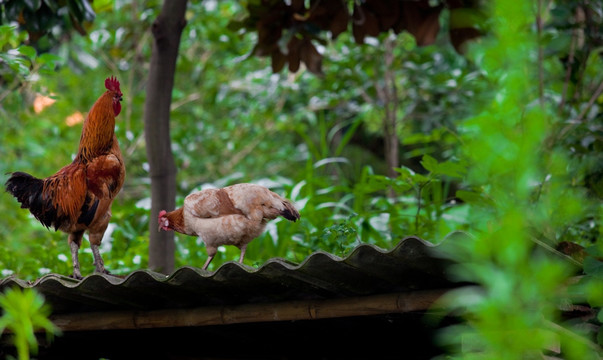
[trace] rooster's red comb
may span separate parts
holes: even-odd
[[[120,88],[120,84],[118,80],[114,77],[110,77],[105,80],[105,86],[107,90],[113,91],[121,93]]]

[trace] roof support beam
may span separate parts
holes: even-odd
[[[121,311],[57,314],[50,317],[54,324],[64,331],[117,330],[201,326],[244,323],[304,320],[361,316],[365,316],[428,310],[448,289],[433,290],[386,294],[336,299],[293,301],[273,303],[259,303],[228,306],[213,306],[185,309],[167,309],[147,311]]]

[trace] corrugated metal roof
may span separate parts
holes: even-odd
[[[168,276],[148,270],[136,270],[124,278],[101,274],[92,274],[79,281],[59,274],[48,274],[31,283],[13,276],[0,280],[0,290],[12,286],[35,289],[42,293],[56,314],[87,312],[126,311],[143,311],[214,306],[228,306],[240,304],[278,303],[288,301],[338,299],[352,297],[409,292],[419,290],[450,288],[454,285],[446,278],[445,271],[447,261],[433,254],[434,245],[416,237],[407,237],[399,242],[394,248],[388,251],[366,244],[358,245],[345,259],[320,251],[312,254],[299,265],[277,258],[269,260],[257,269],[234,262],[225,263],[213,272],[194,267],[181,267]]]
[[[58,274],[49,274],[31,283],[12,277],[0,280],[0,291],[12,286],[37,289],[54,309],[50,319],[64,332],[51,343],[45,343],[42,334],[39,359],[121,359],[144,358],[195,359],[278,359],[315,358],[332,359],[353,358],[398,359],[403,352],[412,353],[414,359],[429,359],[441,353],[433,339],[437,327],[455,321],[444,318],[439,312],[427,311],[441,295],[457,285],[446,277],[446,268],[450,264],[435,253],[442,248],[415,237],[402,239],[391,251],[368,245],[360,245],[343,258],[323,252],[313,253],[299,265],[280,259],[270,259],[258,269],[230,261],[212,272],[193,267],[179,268],[168,276],[147,270],[135,271],[123,278],[108,275],[92,274],[79,281]],[[0,344],[0,354],[13,354],[10,346]]]

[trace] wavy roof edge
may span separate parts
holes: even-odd
[[[22,288],[34,288],[49,281],[58,281],[65,287],[74,288],[82,286],[87,282],[101,278],[113,285],[119,285],[140,277],[151,277],[154,281],[169,282],[184,272],[194,272],[201,277],[210,278],[219,276],[223,273],[233,271],[233,266],[237,270],[242,270],[248,273],[260,273],[270,267],[279,266],[291,271],[296,271],[306,268],[320,257],[326,257],[329,261],[338,262],[348,262],[366,252],[375,252],[385,255],[392,255],[402,252],[406,248],[419,246],[426,250],[438,247],[442,243],[434,244],[415,236],[407,236],[391,249],[384,249],[372,244],[360,244],[353,249],[343,258],[330,253],[320,250],[311,254],[298,264],[282,258],[271,258],[257,268],[233,261],[225,262],[215,270],[211,271],[192,266],[181,266],[168,275],[146,269],[135,270],[124,277],[120,277],[108,274],[102,274],[94,273],[86,276],[80,281],[64,275],[53,273],[47,274],[33,281],[19,279],[15,274],[0,280],[0,288],[16,285]]]

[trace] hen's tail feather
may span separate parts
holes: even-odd
[[[43,195],[44,181],[24,172],[13,172],[5,184],[6,191],[13,195],[21,204],[21,208],[29,209],[32,214],[39,221],[48,228],[54,225],[56,231],[58,227],[59,221],[57,221],[57,210],[52,204],[51,199],[44,199]]]
[[[283,203],[284,207],[280,214],[282,216],[286,219],[294,222],[300,218],[300,215],[298,211],[293,204],[288,201],[284,201]]]

